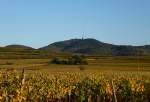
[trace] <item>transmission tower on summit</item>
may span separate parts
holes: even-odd
[[[82,35],[82,40],[84,40],[84,32]]]

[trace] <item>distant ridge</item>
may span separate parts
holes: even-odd
[[[44,47],[37,49],[32,48],[32,47],[21,45],[13,44],[15,45],[9,45],[4,47],[0,47],[0,58],[50,58],[56,56],[68,56],[71,54],[80,54],[101,56],[135,56],[139,55],[146,56],[150,56],[150,45],[139,46],[121,45],[116,45],[102,42],[92,38],[88,38],[86,39],[72,39],[63,41],[55,42]]]
[[[58,56],[68,56],[68,54],[59,52],[59,53],[49,51],[34,49],[34,48],[22,45],[8,45],[4,47],[0,47],[0,59],[37,59],[46,58],[50,58]]]
[[[40,48],[40,50],[52,51],[59,52],[64,52],[75,53],[91,55],[96,55],[113,56],[125,56],[140,55],[138,54],[143,55],[150,55],[150,45],[140,46],[121,45],[115,45],[102,42],[99,41],[95,39],[91,38],[86,38],[88,39],[73,39],[62,41],[57,42],[50,44],[47,46]]]
[[[14,45],[9,45],[5,46],[5,48],[9,48],[18,49],[34,49],[34,48],[27,46],[23,45],[13,44]]]

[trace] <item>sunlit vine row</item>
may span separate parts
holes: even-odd
[[[29,74],[24,74],[24,78],[22,74],[22,73],[14,71],[12,72],[0,72],[0,102],[54,102],[112,102],[116,101],[121,102],[150,102],[150,76],[148,72],[140,73],[136,73],[125,72],[127,73],[120,72],[116,73],[98,72],[70,72],[48,73],[40,73],[40,72]]]

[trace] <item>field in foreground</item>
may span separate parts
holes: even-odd
[[[45,72],[27,73],[26,74],[14,71],[9,71],[5,72],[1,72],[0,75],[0,101],[3,102],[116,102],[116,100],[119,102],[150,102],[150,73],[148,72],[140,72],[142,73],[134,72],[61,72],[49,73]]]
[[[0,60],[0,101],[3,102],[44,102],[117,102],[115,101],[122,102],[150,102],[150,57],[141,57],[139,60],[135,57],[88,57],[87,59],[89,64],[84,66],[84,70],[80,70],[81,65],[59,65],[49,64],[50,59],[6,59]],[[26,69],[24,73],[22,73],[22,69]]]

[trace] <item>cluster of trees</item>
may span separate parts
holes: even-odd
[[[73,56],[69,57],[71,58],[64,59],[56,58],[52,59],[51,63],[56,64],[60,64],[73,65],[87,65],[88,63],[85,58],[85,56],[81,55],[75,55]]]

